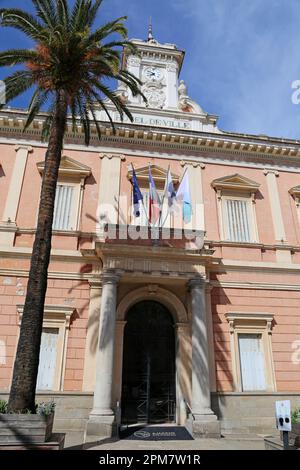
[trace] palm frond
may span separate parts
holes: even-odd
[[[8,77],[4,79],[6,90],[6,99],[7,103],[13,99],[17,97],[29,89],[34,83],[33,79],[32,74],[26,71],[17,71]]]
[[[90,140],[90,121],[88,113],[86,101],[81,98],[81,96],[77,96],[76,98],[76,102],[79,110],[80,116],[79,114],[81,124],[82,124],[84,131],[84,137],[85,143],[88,147]]]
[[[95,43],[100,42],[108,36],[114,33],[118,33],[121,37],[126,38],[128,34],[127,28],[125,27],[123,23],[127,18],[126,16],[117,19],[97,29],[95,32],[90,35],[89,40],[90,43]]]
[[[32,0],[33,5],[34,5],[37,16],[44,22],[46,27],[47,26],[52,29],[56,26],[57,22],[56,14],[55,13],[56,11],[55,6],[53,0]]]
[[[48,109],[47,112],[47,116],[43,123],[42,134],[42,141],[47,141],[49,137],[50,133],[53,123],[54,118],[54,114],[56,107],[56,100],[53,100],[50,104]]]
[[[64,28],[68,29],[69,25],[69,9],[67,0],[56,0],[57,16],[57,20],[61,26],[62,25]]]
[[[88,25],[90,28],[93,24],[96,18],[96,16],[101,5],[103,1],[104,0],[95,0],[95,4],[91,5],[88,15]]]
[[[27,62],[25,61],[36,59],[37,55],[36,51],[25,49],[10,49],[12,50],[8,50],[0,52],[0,66],[12,66],[17,64]]]
[[[37,88],[34,93],[29,106],[27,119],[24,128],[25,132],[36,117],[40,111],[42,107],[46,102],[48,97],[49,92]]]
[[[45,37],[45,30],[42,24],[32,15],[19,9],[0,9],[0,25],[4,27],[13,27],[21,31],[31,38],[38,41]]]

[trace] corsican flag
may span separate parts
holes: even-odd
[[[143,197],[138,184],[135,171],[133,165],[132,166],[132,178],[131,182],[133,187],[133,196],[134,212],[134,216],[136,217],[140,217],[140,203],[143,202]]]
[[[168,198],[168,212],[172,214],[175,210],[176,196],[176,191],[175,191],[171,173],[169,166],[168,170],[164,195]]]
[[[189,175],[187,170],[186,170],[180,184],[176,194],[176,200],[182,204],[182,209],[183,221],[188,224],[191,220],[192,214],[192,207],[190,190]]]
[[[155,183],[152,175],[151,168],[149,165],[149,222],[153,224],[155,224],[158,220],[160,216],[161,207],[161,203],[159,195],[157,191]]]

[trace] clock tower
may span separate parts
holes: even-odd
[[[115,92],[132,113],[134,125],[162,127],[216,133],[220,132],[217,126],[218,117],[204,112],[200,105],[189,97],[187,87],[184,80],[179,79],[184,59],[185,52],[177,48],[176,45],[167,43],[161,44],[153,37],[152,26],[150,24],[147,40],[134,39],[130,41],[136,45],[138,53],[134,54],[128,49],[124,49],[122,68],[134,75],[142,82],[141,90],[148,101],[146,103],[141,95],[134,96],[125,84],[120,81]],[[107,101],[106,107],[111,113],[114,122],[120,121],[120,116],[113,106]],[[104,111],[99,109],[99,121],[107,121],[108,119]],[[128,123],[129,119],[125,117],[123,121]]]
[[[124,68],[139,78],[143,82],[142,90],[148,101],[146,105],[141,96],[134,97],[128,92],[128,104],[144,107],[152,109],[178,110],[178,79],[182,65],[185,53],[172,44],[160,44],[154,38],[152,32],[152,27],[150,24],[147,42],[135,39],[131,40],[136,46],[139,52],[139,55],[133,55],[127,51],[124,52],[123,63]]]

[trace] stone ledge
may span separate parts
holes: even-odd
[[[264,439],[265,447],[266,450],[284,450],[283,446],[283,442],[280,439],[280,438],[269,437]],[[290,445],[288,450],[300,450],[299,448]]]

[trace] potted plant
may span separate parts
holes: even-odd
[[[7,413],[7,402],[3,400],[0,400],[0,444],[13,444],[17,443],[22,444],[33,444],[47,442],[51,438],[54,418],[55,402],[45,403],[36,404],[36,413],[34,414],[29,411],[23,414]]]
[[[294,442],[295,447],[300,447],[300,407],[296,408],[292,411],[291,420],[292,418],[292,430],[290,436],[290,437]]]

